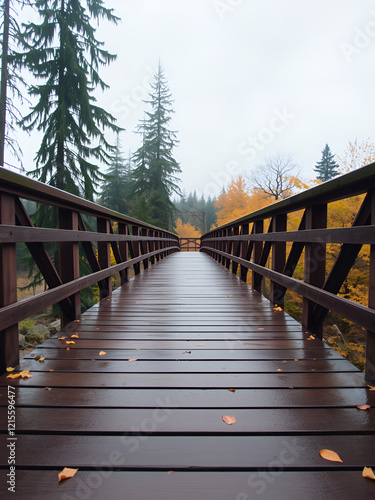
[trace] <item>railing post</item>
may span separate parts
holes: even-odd
[[[124,241],[120,241],[119,244],[119,250],[122,262],[126,262],[128,259],[128,242]],[[119,235],[128,235],[129,233],[128,226],[127,224],[119,223],[118,225],[118,229]],[[128,268],[127,268],[120,273],[121,281],[121,285],[123,285],[128,282]]]
[[[140,249],[139,240],[135,241],[131,241],[131,258],[135,258],[139,257],[140,253]],[[133,225],[132,228],[132,236],[137,237],[139,236],[139,230],[138,226]],[[137,263],[133,265],[135,275],[141,274],[140,273],[140,263]]]
[[[306,243],[305,248],[304,282],[320,288],[324,286],[326,263],[326,244],[322,243]],[[306,208],[306,230],[327,228],[327,205],[323,204]],[[316,304],[308,299],[304,298],[303,303],[302,325],[309,331],[321,338],[323,333],[323,324],[313,324],[312,319],[312,313]]]
[[[155,244],[155,250],[160,250],[161,246],[161,242],[160,241],[156,241]],[[160,233],[161,232],[157,231],[154,233],[155,237],[160,238]],[[160,260],[160,254],[158,253],[155,257],[157,262],[161,261]]]
[[[63,283],[67,283],[79,278],[80,276],[79,249],[79,242],[60,242],[59,247],[60,276]],[[79,231],[79,220],[78,213],[67,209],[59,209],[59,229]],[[69,316],[61,312],[61,323],[62,327],[66,326],[68,323],[77,319],[81,316],[81,307],[80,292],[73,294],[70,298],[72,305],[72,309]]]
[[[237,257],[239,257],[240,246],[240,242],[238,241],[233,241],[231,246],[233,255]],[[238,265],[240,265],[236,262],[232,261],[232,273],[237,276]],[[235,226],[233,229],[232,234],[234,236],[239,236],[239,226]]]
[[[272,270],[279,272],[283,272],[285,266],[286,258],[286,242],[276,242],[272,244]],[[280,294],[278,285],[275,282],[271,281],[270,297],[271,303],[280,307],[284,307],[284,295]],[[287,230],[287,214],[283,214],[274,217],[272,223],[272,232],[283,232]]]
[[[141,241],[140,243],[141,251],[141,255],[144,255],[148,253],[148,241]],[[142,261],[144,269],[148,269],[149,265],[148,257]],[[146,228],[142,228],[144,229],[141,229],[141,236],[146,237],[148,236],[148,231]]]
[[[101,268],[102,269],[111,267],[111,262],[110,243],[108,240],[103,242],[98,242],[98,261]],[[97,229],[98,233],[104,233],[110,235],[110,220],[102,218],[97,218]],[[105,285],[104,289],[100,290],[100,298],[101,300],[106,297],[111,295],[112,291],[112,285],[111,276],[102,281],[106,284]]]
[[[366,357],[366,366],[365,375],[366,379],[370,382],[375,382],[375,331],[371,331],[367,330]],[[369,292],[368,305],[370,309],[375,309],[375,245],[370,245],[370,261],[369,284]],[[375,226],[375,191],[371,191],[371,224]]]
[[[150,240],[149,243],[149,248],[150,252],[156,251],[155,250],[155,242],[152,240]],[[155,264],[155,256],[151,256],[150,259],[151,266]],[[150,230],[149,233],[149,237],[151,238],[155,236],[155,232],[152,230]]]
[[[249,241],[241,241],[240,244],[241,248],[241,252],[240,254],[242,259],[246,260],[249,246]],[[240,276],[242,281],[246,282],[246,281],[248,270],[246,267],[241,265],[240,268]],[[246,223],[242,225],[241,231],[241,235],[248,235],[249,233],[249,223]]]
[[[17,281],[16,258],[16,244],[1,243],[0,248],[0,308],[17,302]],[[19,351],[18,324],[16,324],[0,332],[0,373],[3,373],[7,367],[13,367],[19,364]],[[15,225],[15,197],[11,195],[0,193],[0,223],[7,225]]]
[[[254,241],[254,263],[259,264],[261,259],[263,247],[263,241]],[[253,271],[252,274],[252,279],[253,289],[258,292],[262,294],[262,276]],[[254,231],[253,229],[254,234],[260,234],[264,232],[264,220],[254,221]]]

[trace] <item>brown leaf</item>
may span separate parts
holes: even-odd
[[[363,471],[362,472],[362,477],[370,479],[375,480],[375,475],[371,467],[364,467]]]
[[[44,360],[47,358],[43,357],[41,357],[37,360],[41,363],[45,361]]]
[[[232,388],[228,389],[230,392],[234,393],[236,390]]]
[[[264,331],[264,328],[258,328],[259,331]]]
[[[51,388],[47,387],[45,387],[44,390],[51,391]]]
[[[106,355],[106,352],[104,351],[100,351],[99,353],[99,357],[100,356]]]
[[[191,351],[186,350],[185,353],[191,353]]]
[[[137,358],[132,358],[127,360],[130,362],[137,361]]]
[[[52,369],[48,369],[45,371],[49,372],[53,372],[55,370]]]
[[[234,416],[228,415],[224,415],[223,414],[222,419],[226,424],[231,425],[237,422]]]
[[[172,475],[176,472],[173,471],[168,471],[168,475]]]
[[[331,450],[325,449],[323,449],[319,451],[320,456],[326,460],[330,461],[339,462],[343,463],[343,462],[337,453]]]
[[[65,467],[58,475],[58,478],[59,482],[66,479],[71,478],[77,473],[78,469],[74,469],[68,468]]]
[[[369,405],[357,405],[357,408],[360,410],[368,410],[372,407]]]

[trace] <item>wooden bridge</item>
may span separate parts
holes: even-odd
[[[23,373],[23,378],[0,377],[0,493],[4,498],[35,499],[123,499],[188,500],[311,499],[361,499],[374,497],[375,481],[361,477],[363,467],[375,467],[375,394],[366,383],[375,385],[374,319],[375,287],[375,240],[374,225],[375,165],[371,165],[276,204],[202,236],[201,252],[180,252],[177,236],[7,171],[0,171],[0,278],[1,368],[19,365],[17,323],[51,304],[60,303],[65,328],[26,357],[11,375]],[[323,320],[329,308],[368,330],[366,377],[321,340]],[[49,291],[17,303],[16,243],[25,242],[47,282]],[[369,308],[336,296],[363,244],[371,245],[369,276]],[[366,194],[351,228],[326,229],[326,205],[337,199]],[[34,228],[21,200],[28,199],[58,208],[60,229]],[[287,287],[304,296],[302,326],[282,310]],[[97,282],[102,301],[81,315],[79,291]],[[328,276],[325,270],[325,244],[338,243],[342,248]],[[59,242],[61,269],[56,269],[43,243]],[[287,231],[287,215],[303,209],[299,231]],[[92,274],[82,277],[79,272],[80,246],[91,266]],[[318,452],[324,448],[337,452],[343,462],[326,461]],[[304,258],[305,281],[292,278],[299,257]],[[65,467],[78,469],[75,476],[59,483],[57,475]],[[119,272],[123,286],[111,292],[111,276]],[[271,302],[261,295],[264,279],[270,279]],[[97,218],[97,231],[87,231],[88,216]],[[130,279],[127,270],[133,268],[135,277]],[[359,405],[370,405],[370,410],[360,410]]]

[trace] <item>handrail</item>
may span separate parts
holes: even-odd
[[[133,266],[135,275],[159,261],[171,253],[179,250],[179,239],[176,235],[165,230],[119,213],[29,178],[0,168],[0,322],[1,326],[0,339],[0,374],[8,366],[15,366],[19,363],[18,334],[18,322],[53,304],[59,304],[62,314],[62,324],[64,325],[79,318],[81,313],[80,291],[97,283],[100,291],[100,300],[112,294],[111,277],[120,272],[121,284],[128,282],[128,269]],[[26,244],[49,289],[33,297],[17,302],[16,244],[21,242]],[[22,202],[23,199],[58,208],[59,229],[43,228],[34,226]],[[49,242],[59,243],[58,259],[60,263],[60,270],[56,268],[43,244]],[[80,277],[79,262],[79,244],[82,249],[91,268],[91,274]],[[87,231],[83,216],[90,216],[97,220],[97,231]],[[111,249],[117,264],[111,266]],[[118,231],[114,233],[113,223],[117,223]]]
[[[214,229],[202,236],[201,249],[240,277],[243,281],[247,280],[248,271],[252,271],[252,287],[261,294],[264,278],[271,280],[270,299],[277,306],[284,307],[284,296],[288,289],[303,296],[302,327],[322,339],[324,320],[328,312],[332,311],[353,322],[367,329],[366,364],[366,378],[371,381],[375,381],[375,163],[343,175]],[[368,307],[337,295],[364,244],[370,244],[369,288],[368,293]],[[351,227],[337,228],[327,228],[327,207],[329,203],[358,195],[366,195]],[[328,275],[326,275],[326,244],[341,244],[340,251]],[[298,231],[287,231],[287,219],[290,214],[299,211],[303,211]],[[293,278],[293,274],[304,251],[304,282]],[[287,241],[291,247],[287,256]],[[271,221],[266,229],[265,225],[267,220]]]

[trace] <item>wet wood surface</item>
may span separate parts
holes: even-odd
[[[363,466],[375,467],[375,393],[366,386],[362,373],[337,353],[302,329],[296,321],[275,307],[205,254],[182,253],[172,255],[149,269],[93,308],[30,354],[21,363],[20,370],[30,370],[31,379],[0,379],[0,494],[5,498],[30,499],[79,498],[143,500],[147,498],[158,500],[248,500],[252,498],[325,499],[373,498],[375,482],[361,477]],[[14,387],[16,406],[16,494],[8,491],[9,458],[7,417],[8,385]],[[75,477],[58,485],[57,473],[64,467],[79,468]],[[340,454],[343,463],[325,461],[318,453],[325,447]],[[229,426],[222,421],[222,415],[233,415],[237,422]],[[371,410],[361,411],[356,405],[370,404]]]

